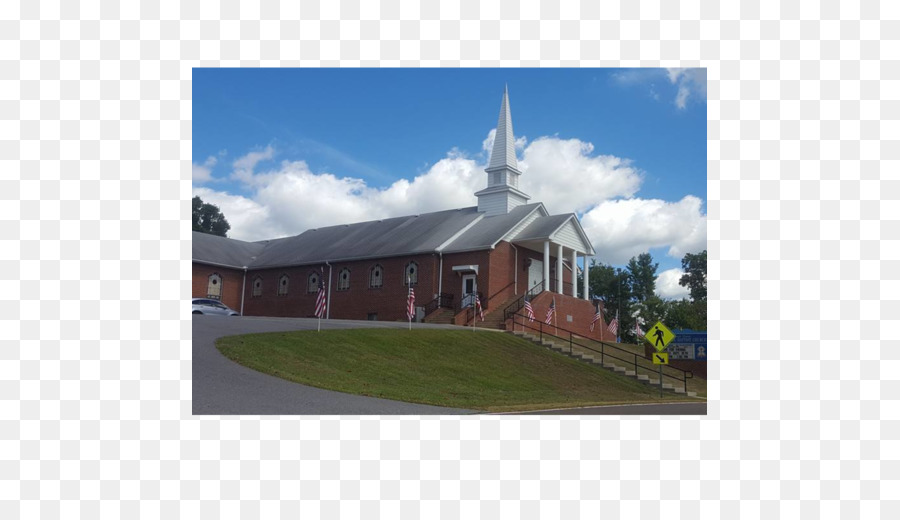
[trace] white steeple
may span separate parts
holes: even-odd
[[[478,199],[478,211],[485,213],[489,216],[507,213],[514,208],[527,203],[529,197],[518,189],[518,179],[521,174],[517,167],[517,161],[515,153],[515,143],[508,97],[508,90],[505,88],[489,164],[485,170],[488,176],[487,188],[475,193]]]
[[[488,169],[507,166],[517,169],[517,162],[515,152],[515,142],[509,106],[508,91],[505,87],[499,116],[491,155]]]

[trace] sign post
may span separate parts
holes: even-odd
[[[668,364],[668,353],[663,353],[667,346],[676,336],[659,320],[654,326],[650,328],[644,337],[658,351],[653,356],[654,364],[659,364],[659,377],[660,397],[662,397],[662,388],[663,384],[662,375],[662,364]]]

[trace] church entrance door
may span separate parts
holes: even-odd
[[[533,259],[529,267],[528,274],[528,285],[527,289],[531,289],[538,284],[543,281],[543,262],[539,260]]]
[[[475,275],[469,274],[471,275],[463,275],[462,280],[463,285],[462,290],[463,299],[461,301],[463,307],[474,305],[474,300],[477,290],[476,279]]]

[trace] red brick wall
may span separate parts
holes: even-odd
[[[554,322],[560,330],[564,329],[585,337],[600,341],[614,341],[614,337],[606,328],[606,324],[602,318],[595,326],[593,332],[590,331],[590,324],[596,312],[594,305],[586,300],[573,298],[569,296],[545,291],[537,296],[532,302],[536,321],[531,325],[537,327],[539,322],[544,322],[551,303],[555,297],[556,309],[556,317]],[[554,334],[551,323],[551,327],[545,329],[548,333]],[[558,335],[567,337],[569,333],[561,333]],[[568,322],[567,316],[572,316],[572,322]],[[524,309],[519,313],[524,314]]]
[[[336,263],[331,265],[331,295],[330,318],[366,320],[369,313],[376,313],[379,321],[405,320],[407,287],[404,283],[404,271],[408,261],[416,261],[419,267],[418,284],[414,286],[417,306],[422,306],[431,301],[438,292],[439,256],[433,254]],[[462,275],[452,270],[455,265],[479,265],[479,272],[476,278],[477,290],[486,296],[485,309],[489,312],[499,310],[499,306],[514,296],[523,294],[528,288],[528,272],[524,262],[526,258],[543,259],[543,254],[520,247],[517,253],[508,242],[500,242],[495,249],[443,255],[442,292],[453,295],[454,306],[462,297]],[[329,276],[328,266],[323,265],[251,270],[247,274],[244,302],[244,315],[295,317],[313,317],[316,294],[307,292],[307,278],[309,273],[324,269],[325,277]],[[240,312],[243,271],[204,265],[194,263],[193,268],[192,297],[206,297],[208,276],[215,272],[223,278],[223,303]],[[382,288],[368,288],[369,269],[377,263],[384,267],[384,279]],[[350,290],[337,291],[337,281],[341,270],[347,266],[351,271]],[[284,273],[290,277],[288,295],[277,296],[277,282]],[[262,296],[252,297],[253,283],[258,275],[263,278]],[[571,273],[564,268],[564,280],[571,280]],[[518,269],[518,286],[515,285],[515,269]],[[551,257],[551,265],[555,265],[555,257]]]
[[[192,263],[192,298],[206,298],[208,295],[208,290],[209,276],[217,272],[222,279],[222,294],[221,302],[236,311],[240,312],[240,298],[243,279],[243,270],[238,270],[207,265],[196,263]]]
[[[335,263],[331,265],[331,292],[330,317],[334,319],[366,320],[369,313],[376,313],[379,321],[406,320],[406,301],[408,288],[404,282],[405,267],[411,260],[418,263],[418,283],[413,286],[416,296],[416,306],[422,306],[431,301],[437,291],[436,285],[437,255],[418,255],[413,256]],[[307,292],[307,280],[309,273],[323,269],[326,279],[329,275],[329,268],[323,264],[318,266],[311,266],[254,270],[248,272],[245,302],[245,315],[296,317],[313,317],[316,297],[316,292]],[[369,288],[369,271],[377,263],[383,267],[383,283],[381,288]],[[350,289],[345,291],[337,291],[339,274],[345,267],[350,269]],[[277,296],[277,282],[283,273],[290,277],[288,295]],[[263,294],[259,297],[252,297],[252,282],[258,276],[262,276]]]

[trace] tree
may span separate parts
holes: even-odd
[[[679,281],[679,285],[689,288],[692,301],[697,302],[705,302],[707,298],[707,251],[705,250],[700,253],[696,254],[687,253],[682,260],[682,269],[685,271]]]
[[[192,200],[192,229],[195,231],[226,237],[230,226],[226,219],[217,206],[202,201],[199,196],[194,196]]]
[[[706,301],[692,302],[684,299],[679,301],[673,301],[667,302],[668,307],[665,324],[671,329],[688,329],[700,331],[707,330]]]
[[[630,308],[631,291],[627,273],[621,269],[605,264],[592,261],[589,271],[589,290],[591,295],[602,300],[605,314],[605,322],[613,319],[619,310],[621,315],[629,312]]]
[[[653,297],[655,293],[655,287],[656,273],[659,263],[652,263],[652,256],[648,253],[643,253],[635,257],[631,258],[627,266],[628,275],[632,296],[639,302],[643,302],[649,298]]]

